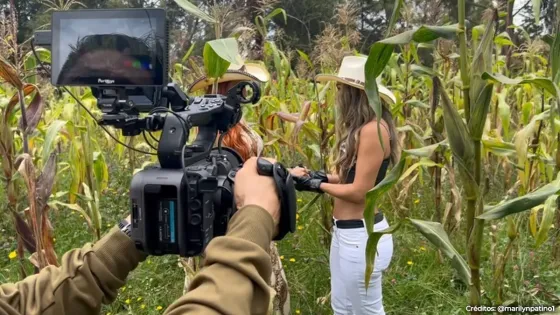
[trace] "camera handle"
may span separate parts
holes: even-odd
[[[273,164],[269,161],[263,158],[259,157],[257,161],[257,171],[259,175],[273,177],[276,185],[276,189],[280,202],[280,218],[278,235],[273,240],[282,240],[286,234],[295,232],[296,224],[296,214],[297,208],[295,188],[291,174],[287,170],[282,164],[278,163]]]
[[[280,202],[280,219],[278,233],[273,240],[277,241],[281,240],[289,233],[295,232],[296,224],[296,213],[297,209],[296,196],[296,192],[292,177],[283,165],[277,162],[273,164],[264,158],[259,157],[257,160],[257,171],[259,175],[273,177],[276,187],[276,191]],[[239,169],[238,168],[231,171],[228,176],[229,180],[234,184],[236,174]]]

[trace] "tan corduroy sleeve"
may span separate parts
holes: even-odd
[[[238,211],[232,218],[229,224],[227,236],[215,238],[206,249],[206,257],[202,271],[193,280],[188,293],[171,305],[166,311],[166,315],[198,314],[258,315],[267,313],[270,299],[270,294],[268,284],[271,274],[271,261],[268,251],[274,229],[274,223],[270,214],[265,210],[257,206],[246,206]]]
[[[134,248],[134,243],[115,226],[110,232],[94,245],[88,243],[80,249],[71,250],[63,255],[60,267],[48,266],[39,273],[14,284],[5,284],[0,286],[0,314],[29,314],[54,315],[79,314],[83,315],[94,314],[99,314],[102,304],[107,304],[113,302],[117,295],[117,290],[125,284],[126,276],[146,257]]]

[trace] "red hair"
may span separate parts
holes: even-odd
[[[256,142],[252,141],[252,137],[250,135],[251,132],[246,125],[242,121],[231,128],[224,137],[222,144],[228,147],[234,149],[238,153],[244,161],[258,154],[258,147]],[[231,87],[235,85],[239,81],[231,81],[229,82],[225,82],[218,84],[218,89],[217,93],[225,95]],[[212,86],[208,86],[206,93],[209,94],[212,92]]]

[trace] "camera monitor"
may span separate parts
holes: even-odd
[[[121,87],[134,86],[163,86],[167,84],[167,52],[168,42],[165,10],[159,9],[121,9],[119,10],[89,10],[57,11],[52,13],[52,84],[60,86],[117,86]]]

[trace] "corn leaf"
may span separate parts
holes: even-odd
[[[468,197],[474,197],[478,192],[478,188],[474,179],[472,172],[474,168],[474,145],[471,139],[466,125],[456,109],[452,104],[444,88],[439,90],[442,97],[443,115],[445,127],[448,136],[448,140],[454,157],[459,167],[460,173],[464,180],[465,187]],[[439,80],[437,77],[433,80]]]
[[[11,116],[14,109],[19,103],[19,94],[15,93],[10,100],[6,106],[5,110],[4,111],[4,123],[7,124],[10,119]],[[35,92],[37,88],[35,85],[30,84],[26,84],[24,85],[23,86],[23,92],[24,96],[26,96],[30,95],[34,92]]]
[[[498,73],[491,74],[486,71],[481,77],[486,80],[490,80],[504,84],[509,85],[530,84],[540,88],[544,89],[553,95],[553,96],[558,97],[560,93],[557,86],[548,78],[538,77],[527,79],[515,78],[517,79],[512,79]]]
[[[109,176],[108,167],[105,161],[104,155],[100,152],[93,152],[93,168],[97,185],[97,189],[100,191],[104,191],[108,186]]]
[[[442,141],[442,142],[427,146],[419,148],[413,149],[405,149],[403,150],[407,155],[421,157],[427,158],[431,157],[436,150],[442,145],[447,142],[446,141]]]
[[[35,129],[38,124],[41,117],[43,113],[44,105],[45,105],[42,97],[38,88],[32,85],[35,93],[30,103],[26,109],[26,119],[27,125],[25,131],[27,134],[31,134]],[[19,124],[19,128],[23,131],[23,119],[20,119]]]
[[[365,67],[365,89],[368,99],[369,104],[373,109],[377,117],[381,117],[382,110],[382,106],[377,84],[377,78],[385,68],[391,57],[395,45],[400,45],[407,44],[413,41],[418,43],[429,42],[439,38],[444,38],[451,39],[457,34],[457,25],[451,25],[449,26],[422,26],[417,29],[404,32],[400,34],[375,43],[371,46]],[[381,131],[379,134],[379,139],[384,150],[384,146]],[[380,128],[380,120],[378,120],[378,131]]]
[[[493,40],[495,33],[495,17],[489,20],[485,27],[484,33],[482,37],[481,41],[476,50],[473,57],[472,65],[470,68],[470,88],[469,92],[471,117],[476,109],[478,100],[487,83],[482,77],[484,73],[492,71],[492,62]]]
[[[469,128],[470,134],[473,140],[480,140],[483,132],[489,110],[493,92],[493,83],[488,83],[479,94],[478,97],[471,108],[471,117],[469,121]]]
[[[463,257],[459,254],[450,241],[447,234],[440,223],[420,220],[410,219],[412,225],[451,260],[451,264],[455,269],[465,284],[471,284],[471,275],[469,267]]]
[[[505,46],[514,46],[513,42],[512,42],[511,38],[507,32],[503,32],[501,33],[495,37],[494,42],[496,45]]]
[[[495,206],[485,206],[485,212],[481,215],[477,217],[478,219],[491,220],[499,219],[507,216],[513,214],[525,211],[541,204],[552,195],[557,194],[560,190],[560,179],[557,178],[556,180],[530,193],[507,201]]]
[[[368,239],[366,246],[366,259],[365,282],[365,286],[367,291],[371,277],[374,270],[375,262],[375,256],[377,252],[377,246],[380,240],[383,235],[392,234],[398,230],[402,226],[401,222],[398,223],[384,230],[370,233]]]
[[[540,247],[546,240],[548,237],[548,233],[552,226],[555,213],[557,206],[557,201],[558,195],[553,195],[548,197],[544,205],[543,215],[541,220],[539,229],[536,235],[536,248]]]
[[[430,107],[429,105],[425,103],[418,100],[408,100],[403,104],[420,108],[429,109]]]
[[[537,219],[539,211],[543,206],[541,205],[532,209],[529,217],[529,229],[532,237],[535,238],[536,238],[537,230]],[[508,221],[509,221],[511,217],[508,217]]]
[[[483,139],[482,142],[483,147],[494,155],[503,157],[510,156],[516,154],[516,149],[514,144],[513,143],[505,142],[495,139]]]
[[[23,88],[23,83],[18,76],[15,68],[7,61],[2,57],[0,57],[0,78],[7,82],[14,87],[19,90]]]
[[[392,13],[391,18],[388,25],[387,26],[386,37],[390,36],[399,17],[401,7],[402,7],[404,1],[402,0],[395,0]]]
[[[429,159],[424,157],[419,161],[415,163],[411,166],[400,176],[399,181],[403,180],[407,177],[415,170],[420,167],[432,167],[436,166],[441,168],[444,166],[433,161]]]
[[[560,83],[560,31],[557,31],[556,35],[554,38],[552,45],[550,54],[551,62],[552,76],[553,82],[555,82],[558,86]]]
[[[280,14],[283,16],[284,23],[286,24],[287,22],[287,15],[285,10],[281,8],[277,8],[275,9],[264,18],[265,22],[269,22],[270,21],[276,16]]]
[[[83,216],[86,221],[89,228],[93,231],[93,227],[90,216],[88,214],[84,209],[77,204],[71,204],[65,203],[55,200],[54,200],[49,204],[63,206],[74,211],[76,211]]]
[[[56,120],[51,122],[46,132],[44,143],[43,145],[42,158],[43,161],[47,161],[48,158],[53,149],[55,143],[59,132],[61,128],[65,126],[67,122],[60,120]]]
[[[217,23],[217,21],[209,15],[187,0],[174,0],[178,5],[189,13],[193,14],[194,16],[203,20],[207,22],[213,23]]]
[[[498,98],[498,113],[502,126],[505,140],[510,140],[510,129],[511,113],[510,106],[506,102],[506,98],[508,90],[504,88],[501,92],[496,94]]]
[[[367,231],[369,236],[373,231],[372,231],[374,224],[375,209],[378,199],[396,183],[397,183],[404,169],[406,163],[406,159],[403,154],[403,156],[397,165],[394,166],[384,179],[366,194],[366,205],[364,213],[364,218]]]
[[[441,76],[441,75],[431,68],[415,64],[413,64],[410,66],[410,70],[414,73],[420,75],[426,75],[431,77],[436,75]]]
[[[212,78],[219,78],[226,72],[230,64],[240,65],[244,62],[240,59],[237,41],[233,38],[227,38],[223,39],[219,39],[206,42],[203,52],[204,63],[206,72],[207,75]]]

